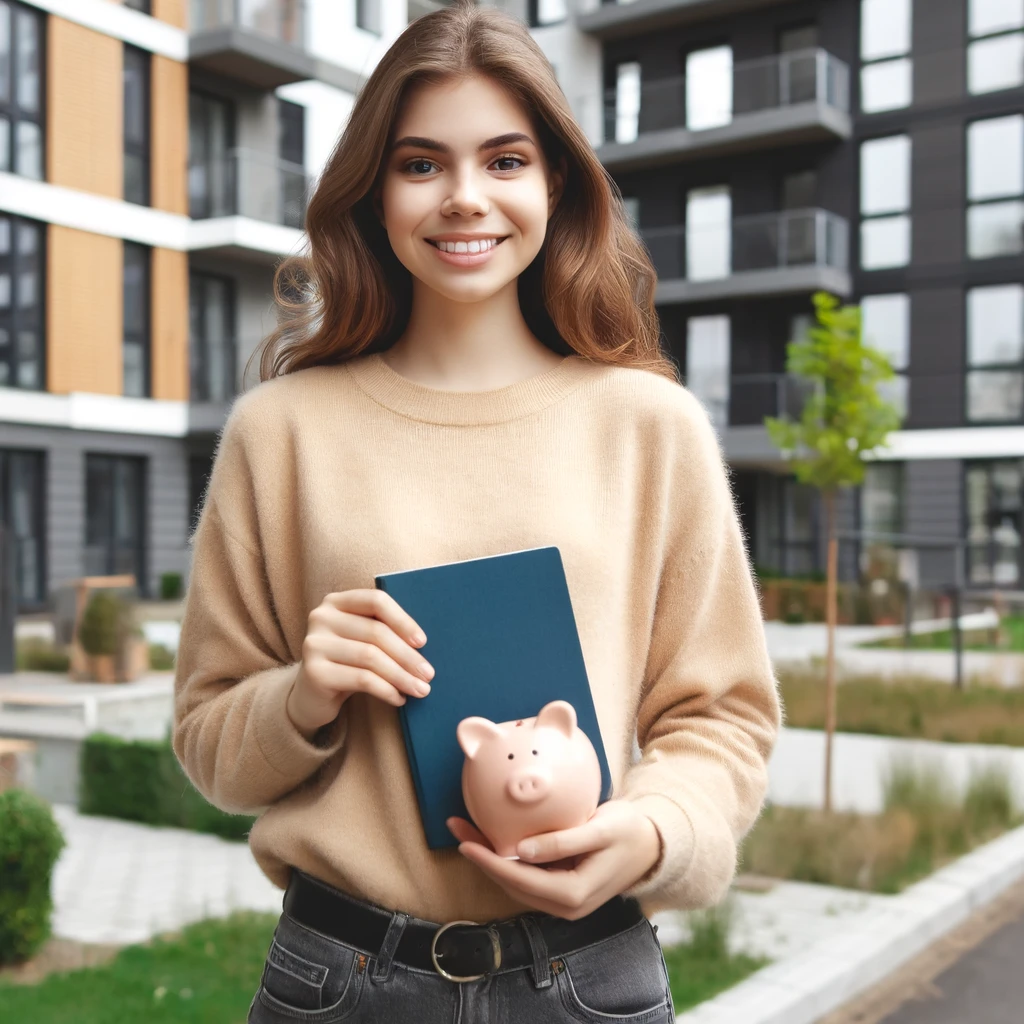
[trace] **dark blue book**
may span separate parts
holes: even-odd
[[[452,815],[470,819],[462,795],[461,780],[464,756],[456,737],[457,724],[468,716],[483,716],[497,723],[535,716],[545,704],[557,699],[567,700],[576,710],[579,727],[587,734],[597,751],[602,773],[602,801],[611,797],[611,781],[559,548],[544,547],[376,576],[375,582],[415,619],[427,635],[427,642],[420,650],[436,671],[426,698],[409,696],[399,712],[428,847],[434,849],[458,845],[445,822]]]

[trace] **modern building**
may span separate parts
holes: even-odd
[[[720,429],[756,564],[788,574],[821,568],[820,508],[814,494],[796,483],[768,442],[762,418],[799,408],[800,390],[785,373],[785,344],[803,331],[816,288],[861,304],[867,340],[887,353],[900,374],[889,393],[905,412],[904,428],[842,511],[844,527],[966,540],[965,579],[975,587],[1020,588],[1024,523],[1024,8],[1023,0],[637,0],[629,2],[530,0],[520,14],[529,18],[600,158],[618,183],[660,273],[656,301],[668,346]],[[938,549],[919,555],[921,583],[950,581],[953,553]]]
[[[164,573],[188,574],[188,532],[205,485],[217,436],[235,394],[253,380],[242,375],[251,352],[272,326],[272,278],[274,262],[301,247],[304,206],[310,182],[326,161],[366,72],[408,21],[432,8],[429,0],[10,0],[0,0],[0,517],[15,535],[16,588],[20,611],[40,610],[61,582],[86,574],[135,573],[143,596],[159,597]]]

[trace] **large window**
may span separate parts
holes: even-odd
[[[1021,579],[1021,537],[1024,506],[1024,465],[1016,459],[966,463],[966,478],[968,582],[975,585],[1002,586],[1017,586]]]
[[[236,165],[233,155],[235,132],[235,110],[231,101],[199,92],[191,92],[189,98],[189,160],[188,179],[190,216],[195,219],[224,216],[236,213]]]
[[[123,327],[123,395],[134,397],[150,397],[150,339],[151,335],[150,316],[150,268],[151,252],[149,248],[138,244],[124,242],[123,302],[124,306]]]
[[[909,56],[911,50],[912,0],[862,0],[860,52],[862,64],[860,81],[861,109],[865,114],[908,107],[912,100],[912,62]]]
[[[280,173],[280,198],[281,220],[284,225],[299,228],[303,228],[306,205],[306,177],[305,173],[306,109],[303,105],[279,99],[279,140],[278,151],[281,162]]]
[[[968,156],[967,179],[967,241],[968,255],[975,259],[1018,254],[1024,250],[1022,227],[1024,223],[1024,115],[1013,115],[974,122],[967,127]]]
[[[967,294],[967,420],[974,422],[1016,421],[1024,417],[1024,285],[1013,283],[970,289]]]
[[[6,0],[0,0],[0,170],[39,180],[44,179],[43,132],[43,17],[34,9]]]
[[[236,355],[234,286],[230,279],[208,274],[193,273],[190,279],[190,345],[191,397],[194,402],[227,402],[236,395]]]
[[[43,252],[44,231],[41,224],[0,214],[0,387],[14,387],[36,390],[45,389],[43,312],[44,308],[43,286],[45,278]]]
[[[702,402],[715,426],[721,428],[728,424],[729,383],[730,375],[730,320],[727,315],[691,317],[687,323],[686,384],[689,390]]]
[[[615,101],[612,113],[614,124],[605,126],[605,138],[620,143],[628,143],[636,140],[638,133],[641,96],[641,67],[638,61],[619,62],[614,68],[615,78],[614,85]]]
[[[356,0],[356,26],[379,36],[382,32],[382,0]]]
[[[145,532],[146,510],[145,494],[146,462],[144,458],[88,453],[86,457],[86,509],[84,563],[85,575],[135,574],[140,596],[148,596],[145,557]]]
[[[861,267],[866,270],[905,266],[910,260],[910,183],[911,143],[908,136],[900,135],[866,141],[861,145],[860,157]]]
[[[190,516],[189,533],[193,533],[197,527],[205,500],[206,492],[212,471],[213,461],[213,455],[194,454],[189,456],[189,500]]]
[[[731,195],[728,185],[691,190],[687,195],[685,232],[686,242],[686,277],[690,280],[703,280],[716,279],[728,276],[731,268]]]
[[[567,19],[568,13],[566,0],[529,0],[528,11],[530,27],[540,27],[561,22]]]
[[[732,120],[733,102],[733,62],[731,46],[719,46],[712,48],[692,51],[687,55],[685,79],[686,127],[691,130],[702,130],[728,124]]]
[[[0,449],[0,521],[13,536],[15,602],[20,610],[32,610],[44,605],[47,597],[45,559],[45,457],[43,453]]]
[[[865,296],[861,301],[862,323],[862,333],[865,344],[882,352],[887,356],[897,375],[893,380],[882,382],[878,388],[882,396],[894,404],[904,418],[907,412],[907,378],[905,374],[909,360],[910,308],[909,296],[903,294]]]
[[[150,56],[145,51],[125,45],[123,73],[124,117],[124,197],[126,201],[148,206],[150,197]]]
[[[1024,0],[969,0],[969,15],[968,24],[971,40],[968,51],[968,89],[973,95],[1024,86]]]
[[[873,462],[866,465],[864,480],[860,490],[860,529],[870,535],[890,535],[902,532],[903,526],[903,464],[896,462]],[[871,544],[872,540],[869,535],[864,544]]]

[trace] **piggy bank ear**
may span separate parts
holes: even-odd
[[[491,721],[482,717],[470,717],[461,721],[457,727],[457,738],[460,746],[468,758],[473,759],[484,742],[489,739],[500,738],[502,734],[497,725]]]
[[[568,737],[572,737],[577,725],[577,717],[574,707],[566,701],[558,700],[545,705],[537,716],[535,727],[545,727],[554,728]]]

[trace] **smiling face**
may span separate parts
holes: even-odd
[[[374,202],[396,256],[417,281],[454,301],[474,302],[486,299],[512,284],[538,254],[562,184],[562,175],[549,169],[531,119],[513,98],[493,80],[476,74],[434,85],[421,84],[411,93],[393,130],[391,151],[385,156],[385,171]]]

